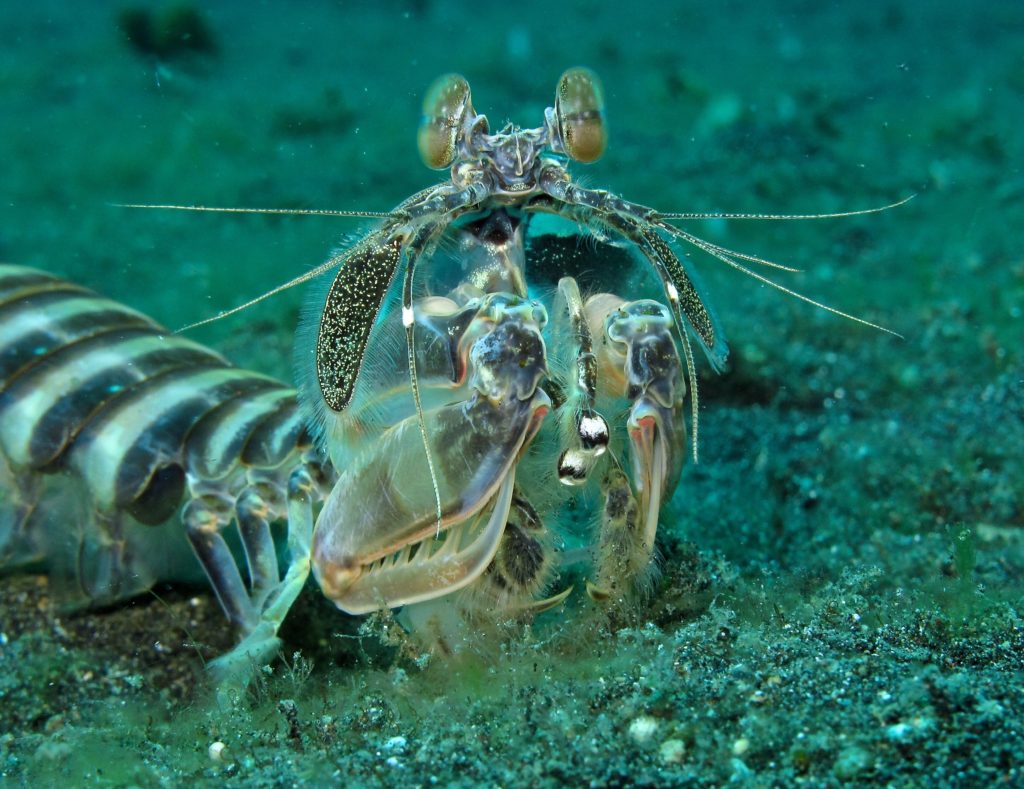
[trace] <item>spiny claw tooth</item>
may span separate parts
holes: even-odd
[[[545,599],[528,603],[523,606],[523,611],[537,614],[549,610],[557,606],[566,600],[573,590],[575,586],[570,586],[564,590]]]
[[[362,568],[357,564],[350,570],[346,571],[325,560],[313,565],[323,589],[339,608],[353,614],[369,613],[384,607],[396,607],[429,600],[465,587],[481,575],[493,559],[505,529],[511,504],[515,477],[514,468],[506,475],[492,501],[490,516],[473,518],[451,528],[442,540],[431,540],[420,547],[410,561],[401,561],[411,553],[411,548],[399,550],[399,561],[392,561],[393,553]]]
[[[459,550],[465,528],[465,524],[459,524],[449,529],[437,554],[446,556],[454,554]]]
[[[588,580],[586,582],[586,590],[589,597],[596,602],[603,603],[610,599],[611,593],[607,590],[594,584]]]
[[[363,568],[356,564],[347,567],[340,564],[333,564],[319,575],[318,582],[325,595],[330,598],[339,597],[356,582],[363,573]]]

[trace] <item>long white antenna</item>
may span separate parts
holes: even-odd
[[[111,207],[138,209],[171,210],[217,213],[260,214],[282,215],[321,216],[386,219],[394,216],[389,212],[356,211],[324,209],[249,208],[233,207],[216,207],[192,205],[154,204],[133,204],[111,203]]]
[[[884,206],[852,211],[830,213],[806,214],[733,213],[723,212],[698,213],[688,212],[657,212],[657,219],[723,219],[754,220],[790,220],[831,219],[867,215],[883,212],[904,205],[917,195],[913,194],[901,200]]]

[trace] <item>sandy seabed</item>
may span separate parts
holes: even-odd
[[[720,377],[702,370],[701,460],[688,468],[660,523],[661,576],[646,604],[608,617],[578,599],[456,662],[424,657],[386,616],[362,621],[337,612],[310,587],[287,624],[283,656],[233,708],[210,704],[201,667],[233,643],[214,600],[205,588],[174,586],[110,609],[68,615],[55,603],[62,580],[23,572],[0,578],[0,777],[12,785],[126,786],[236,785],[585,786],[863,784],[958,786],[1021,782],[1024,672],[1024,373],[1020,338],[1024,291],[1024,137],[1024,5],[1005,1],[967,12],[961,3],[647,3],[628,13],[603,2],[466,5],[450,2],[209,4],[186,34],[163,35],[180,4],[44,2],[0,10],[0,260],[58,272],[178,327],[305,272],[363,226],[328,218],[233,217],[113,208],[131,202],[385,210],[433,181],[416,154],[415,131],[423,89],[438,73],[460,70],[473,84],[475,107],[500,122],[537,123],[565,67],[587,64],[605,80],[612,141],[602,162],[574,169],[587,183],[667,211],[837,212],[915,199],[881,215],[801,222],[695,222],[693,233],[803,270],[776,278],[813,297],[894,329],[903,339],[840,320],[705,259],[694,258],[731,342],[730,368]],[[193,335],[240,363],[290,380],[292,338],[304,295],[295,291]],[[152,22],[152,38],[127,40],[128,18]]]

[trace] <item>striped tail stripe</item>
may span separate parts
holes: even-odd
[[[186,451],[187,465],[192,473],[204,479],[217,480],[225,477],[241,462],[251,467],[259,464],[249,462],[243,455],[250,444],[261,444],[265,442],[263,426],[269,419],[273,419],[279,412],[289,418],[297,416],[297,405],[295,392],[284,389],[272,389],[250,398],[228,401],[202,419],[189,434]],[[289,451],[295,449],[297,434],[291,440]]]
[[[147,499],[148,489],[153,483],[183,490],[184,476],[181,454],[187,434],[200,418],[226,400],[252,395],[267,389],[281,387],[273,379],[233,368],[200,369],[183,372],[176,371],[145,382],[106,406],[78,436],[70,454],[70,465],[87,483],[99,509],[130,508],[136,517],[161,519],[159,511],[147,516],[134,511],[136,500]]]
[[[0,446],[15,465],[37,469],[44,468],[58,459],[81,427],[103,406],[147,379],[181,368],[218,365],[219,359],[195,343],[179,338],[154,335],[151,330],[133,329],[116,332],[116,336],[101,334],[59,348],[14,376],[0,394]]]
[[[310,444],[294,391],[265,376],[231,367],[220,355],[171,333],[142,314],[40,271],[0,264],[0,448],[14,469],[30,473],[68,468],[84,481],[96,508],[101,511],[125,510],[144,523],[159,523],[172,516],[181,503],[188,479],[215,482],[226,478],[240,467],[276,469]]]

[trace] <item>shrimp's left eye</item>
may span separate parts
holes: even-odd
[[[470,87],[466,79],[458,74],[446,74],[434,81],[428,90],[423,105],[423,114],[418,133],[418,144],[421,157],[425,164],[432,169],[444,169],[450,166],[456,158],[458,140],[466,113],[471,101]]]

